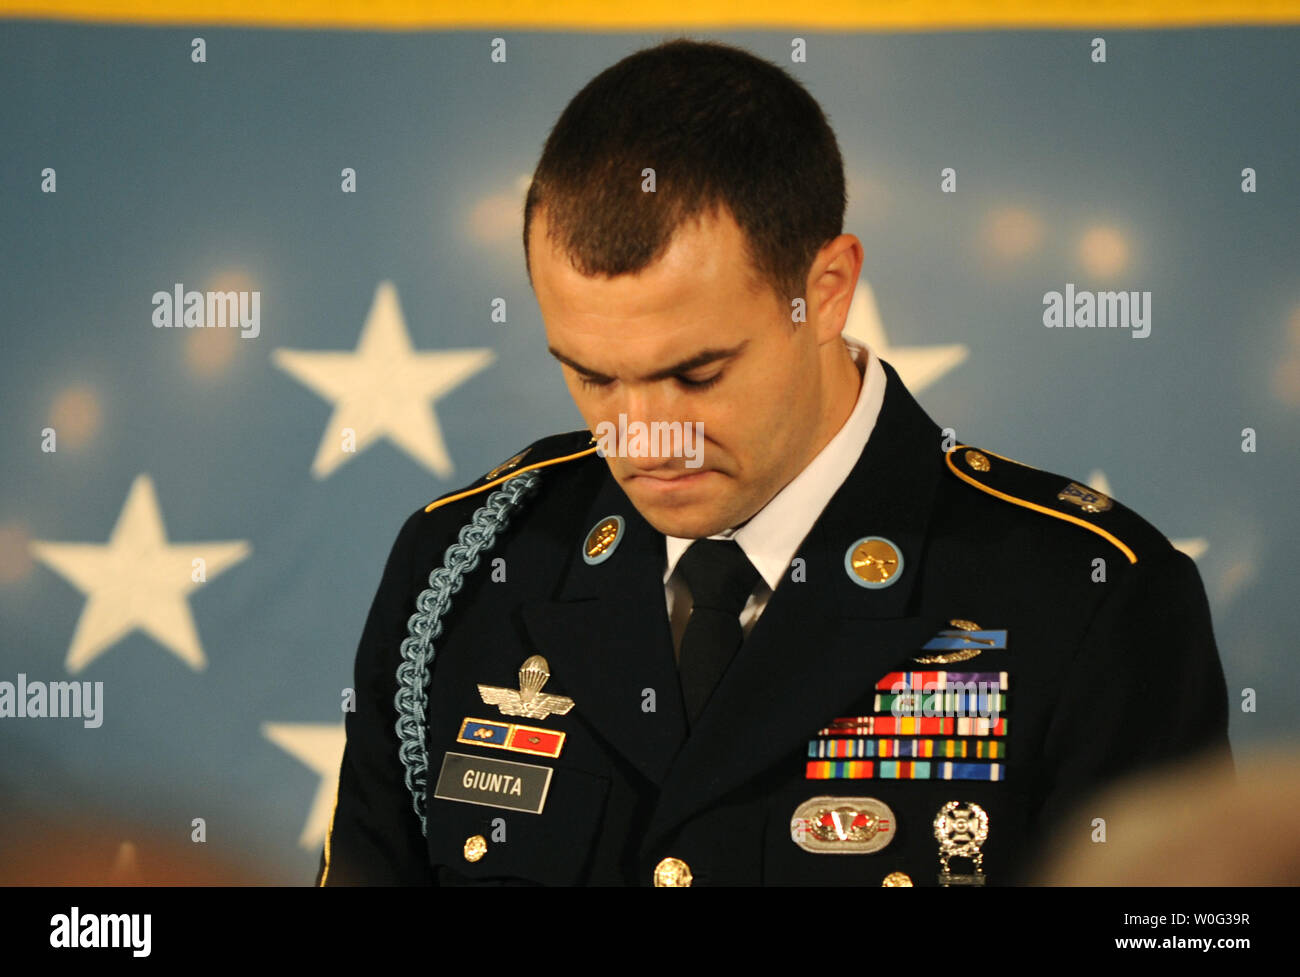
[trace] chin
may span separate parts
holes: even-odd
[[[699,507],[672,507],[662,506],[644,507],[638,506],[638,511],[654,529],[666,535],[684,538],[703,538],[719,532],[727,528],[732,524],[714,510],[704,510]]]

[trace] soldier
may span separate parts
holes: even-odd
[[[544,438],[409,517],[396,539],[361,639],[337,802],[318,877],[319,884],[978,884],[1016,881],[1049,833],[1092,822],[1079,800],[1113,778],[1206,750],[1226,750],[1227,697],[1203,590],[1194,564],[1138,515],[1085,485],[943,437],[888,363],[842,333],[863,260],[862,243],[843,232],[844,173],[835,138],[815,100],[781,69],[728,46],[679,40],[634,54],[598,75],[569,104],[548,139],[526,201],[523,243],[549,346],[588,429]]]

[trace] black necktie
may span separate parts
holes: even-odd
[[[682,638],[679,656],[680,678],[688,720],[694,724],[743,640],[739,616],[760,576],[735,540],[699,539],[691,544],[677,563],[693,599],[692,611]]]

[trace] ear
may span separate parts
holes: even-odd
[[[861,242],[855,235],[841,234],[822,247],[811,266],[807,288],[809,321],[817,331],[817,342],[821,344],[837,340],[844,328],[864,260],[864,252]]]

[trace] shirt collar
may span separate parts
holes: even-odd
[[[848,476],[865,448],[876,423],[883,402],[886,379],[878,358],[870,347],[858,340],[843,336],[862,378],[856,403],[848,419],[812,461],[756,514],[739,529],[730,528],[708,538],[715,539],[734,539],[773,592],[787,572],[798,548],[832,497]],[[666,536],[667,563],[663,579],[666,584],[674,571],[678,560],[695,539]]]

